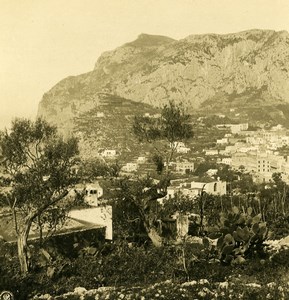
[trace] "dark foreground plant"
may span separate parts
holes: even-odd
[[[217,247],[219,249],[221,261],[225,263],[239,264],[244,262],[246,258],[254,256],[260,256],[264,255],[264,242],[268,236],[268,229],[266,223],[261,221],[261,214],[252,217],[252,209],[248,207],[247,211],[241,212],[237,207],[233,207],[232,211],[226,214],[222,213],[221,216],[219,226],[219,231],[222,235],[218,238]]]
[[[269,292],[273,297],[282,293],[278,290],[268,290],[267,285],[277,279],[284,290],[285,286],[280,283],[286,281],[287,267],[283,267],[282,259],[287,257],[288,253],[284,253],[280,259],[264,260],[246,260],[244,264],[231,266],[216,263],[207,258],[206,252],[202,252],[202,247],[193,246],[190,244],[186,245],[185,252],[187,263],[187,273],[185,272],[181,263],[180,246],[169,246],[157,248],[144,245],[140,247],[130,243],[116,242],[112,244],[106,244],[99,247],[89,246],[79,250],[79,256],[67,258],[61,255],[56,261],[54,274],[50,277],[45,266],[33,269],[32,275],[25,278],[20,277],[17,267],[17,258],[5,257],[0,262],[0,288],[13,291],[16,299],[30,299],[35,295],[48,293],[54,297],[73,290],[77,287],[82,287],[88,290],[103,287],[113,287],[112,290],[119,293],[118,297],[122,294],[126,296],[129,290],[138,290],[131,299],[141,299],[141,295],[148,299],[153,299],[157,298],[156,294],[164,295],[166,299],[201,299],[203,288],[207,288],[220,296],[218,282],[229,282],[230,289],[224,291],[224,296],[215,299],[229,299],[232,295],[240,293],[244,299],[264,299]],[[246,283],[253,283],[261,284],[267,294],[263,294],[263,288],[257,290],[253,287],[247,287]],[[191,282],[197,281],[191,287],[185,288],[188,274]],[[197,256],[201,253],[198,260],[189,260],[193,255]],[[211,294],[206,292],[206,299],[213,299]],[[115,293],[111,292],[108,299],[114,299]],[[255,291],[259,293],[257,297],[253,298]],[[169,280],[170,284],[162,284]],[[184,293],[184,298],[178,297]],[[106,295],[98,299],[105,299]]]

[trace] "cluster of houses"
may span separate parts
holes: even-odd
[[[193,172],[195,167],[195,163],[193,161],[185,160],[187,159],[183,159],[181,160],[173,161],[169,163],[170,168],[174,173],[183,175],[192,173]],[[127,163],[121,168],[122,174],[129,174],[136,173],[139,169],[143,167],[147,160],[145,157],[139,157],[133,162],[129,162]]]
[[[253,178],[258,182],[267,182],[271,180],[273,173],[280,172],[285,182],[289,183],[289,157],[285,157],[278,152],[278,149],[284,146],[289,146],[289,132],[280,125],[275,126],[269,130],[263,130],[252,131],[248,130],[248,123],[242,123],[238,124],[219,124],[215,126],[220,131],[224,130],[224,136],[216,140],[216,147],[208,149],[203,149],[203,153],[204,157],[213,157],[219,163],[228,165],[235,169],[242,167],[253,175]],[[213,169],[208,170],[206,178],[201,180],[194,180],[189,176],[183,176],[191,174],[195,168],[195,161],[182,154],[189,154],[191,150],[184,142],[176,142],[169,145],[178,155],[178,159],[169,163],[170,168],[174,173],[182,176],[175,176],[180,179],[172,180],[165,197],[159,200],[161,203],[180,194],[188,197],[193,200],[204,193],[220,196],[227,194],[227,182],[215,179],[217,170]],[[72,210],[69,214],[69,218],[79,223],[83,226],[91,226],[91,224],[105,228],[105,239],[112,239],[113,235],[112,222],[112,207],[108,205],[103,206],[101,200],[104,196],[104,191],[99,181],[93,183],[78,185],[71,191],[70,196],[74,196],[78,193],[82,193],[87,207],[80,208]],[[143,167],[147,162],[148,153],[146,153],[123,165],[121,170],[122,174],[133,174]],[[118,151],[114,149],[104,149],[98,154],[105,159],[114,159],[119,155]],[[151,118],[159,118],[161,114],[151,114],[147,113],[143,116]],[[102,112],[96,116],[100,118],[105,117]]]
[[[241,132],[241,131],[245,131],[248,130],[249,126],[249,124],[247,123],[240,123],[238,124],[220,124],[216,125],[217,128],[221,130],[224,129],[228,129],[230,130],[232,134],[237,134]]]
[[[284,181],[289,183],[289,157],[285,157],[278,152],[278,148],[285,146],[289,146],[289,132],[280,125],[275,126],[269,130],[260,130],[252,131],[248,130],[248,123],[242,123],[238,124],[220,124],[216,125],[217,130],[224,131],[224,136],[216,140],[216,147],[208,149],[203,149],[203,156],[213,158],[219,163],[228,165],[235,169],[240,169],[240,167],[251,173],[256,182],[267,182],[271,180],[273,173],[280,172],[282,174]],[[185,155],[186,159],[182,158],[182,154],[187,154],[192,150],[182,142],[178,142],[168,145],[179,155],[177,160],[170,162],[170,169],[176,174],[182,175],[173,180],[167,190],[167,195],[160,202],[173,198],[180,193],[191,198],[192,200],[204,193],[221,196],[227,194],[227,186],[226,182],[216,179],[216,170],[211,169],[207,172],[208,178],[200,180],[193,180],[192,177],[184,176],[193,172],[195,168],[195,161],[189,158]],[[92,211],[100,208],[100,200],[103,196],[103,188],[96,182],[83,187],[85,190],[85,201],[91,208],[81,212],[74,212],[73,216],[84,220],[86,219],[93,220]],[[121,170],[122,174],[130,174],[137,173],[140,169],[144,169],[144,165],[148,163],[147,158],[149,154],[145,153],[129,162],[123,165]],[[105,159],[117,158],[118,154],[117,150],[111,149],[103,149],[100,154]],[[152,115],[147,113],[143,116],[151,118],[159,118],[159,114]],[[107,236],[112,237],[112,225],[108,225],[109,230]],[[109,213],[101,211],[106,215]]]
[[[203,192],[206,192],[208,194],[217,195],[221,196],[226,194],[227,190],[225,181],[215,180],[208,178],[207,177],[205,181],[193,181],[189,179],[179,180],[172,181],[172,183],[167,189],[167,195],[164,197],[167,199],[173,198],[177,195],[176,194],[180,193],[185,196],[187,196],[193,199],[198,196],[202,195]]]
[[[85,208],[72,210],[69,214],[69,218],[82,223],[86,223],[90,226],[93,224],[105,228],[105,238],[109,240],[113,239],[112,214],[112,207],[108,205],[101,205],[100,199],[104,196],[104,191],[98,181],[94,181],[96,182],[85,185],[77,185],[72,193],[80,192],[84,193],[84,200],[88,206]],[[204,193],[215,195],[225,195],[227,191],[226,188],[226,182],[208,178],[204,181],[192,181],[187,178],[181,179],[173,180],[167,190],[167,195],[163,198],[159,199],[160,204],[169,199],[174,198],[178,193],[188,197],[193,200]]]
[[[217,162],[224,164],[229,165],[234,169],[238,169],[242,167],[247,171],[251,173],[256,182],[269,182],[272,178],[273,173],[280,172],[284,181],[289,183],[289,158],[279,154],[278,149],[284,146],[289,146],[289,134],[288,130],[279,125],[273,127],[269,130],[265,130],[249,131],[246,124],[238,124],[240,130],[236,136],[231,133],[226,133],[223,138],[219,139],[216,142],[219,149],[205,149],[204,151],[206,156],[213,156],[217,157]]]

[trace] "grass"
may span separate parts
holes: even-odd
[[[36,295],[49,293],[56,299],[91,299],[125,299],[272,299],[288,299],[289,293],[288,279],[289,255],[288,247],[280,249],[274,252],[271,248],[266,259],[255,258],[246,260],[243,265],[224,265],[219,262],[211,262],[204,259],[196,261],[191,261],[187,258],[188,273],[185,272],[177,248],[167,246],[159,249],[148,246],[136,246],[116,242],[112,244],[104,244],[90,255],[90,251],[86,251],[77,257],[68,257],[52,254],[53,259],[50,265],[42,266],[35,264],[31,274],[25,278],[19,277],[17,258],[13,257],[2,258],[0,271],[0,286],[15,293],[16,299],[29,299]],[[46,270],[48,266],[55,268],[55,274],[51,277],[47,277]],[[79,292],[73,292],[76,287],[83,287],[83,298],[79,297]],[[99,298],[95,298],[97,294]]]

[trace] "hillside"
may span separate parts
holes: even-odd
[[[110,112],[115,112],[118,119],[120,117],[112,99],[121,99],[135,103],[145,103],[156,109],[171,99],[180,102],[191,112],[220,112],[225,113],[233,107],[238,113],[242,113],[251,121],[269,121],[278,122],[289,125],[289,34],[285,31],[278,32],[271,30],[250,30],[242,32],[222,35],[212,34],[192,35],[180,40],[174,40],[167,37],[142,34],[134,41],[126,44],[114,50],[103,53],[97,61],[92,71],[81,75],[68,77],[61,81],[45,94],[39,105],[38,115],[43,116],[50,121],[57,124],[63,131],[79,131],[79,125],[85,132],[85,124],[91,124],[92,114],[102,111],[104,94],[111,107]],[[134,112],[143,113],[148,107],[130,105],[133,110],[127,114]],[[109,131],[116,129],[116,124],[112,124]],[[111,124],[107,119],[106,124]]]
[[[103,93],[98,95],[98,105],[82,113],[76,114],[72,120],[73,126],[72,132],[80,138],[81,154],[88,157],[98,155],[103,149],[114,149],[118,151],[118,156],[121,155],[123,159],[128,155],[131,157],[138,157],[140,145],[137,141],[132,132],[132,124],[134,116],[146,113],[152,115],[158,112],[158,110],[146,104],[140,102],[136,102],[108,94]],[[143,144],[143,152],[150,151],[150,147],[145,147]]]

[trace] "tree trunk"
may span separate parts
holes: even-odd
[[[141,213],[143,220],[143,224],[148,236],[152,242],[155,247],[161,247],[163,244],[163,239],[161,235],[155,226],[156,221],[157,223],[156,216],[156,207],[153,207],[151,204],[150,208],[152,211],[145,213],[141,209]]]
[[[28,266],[29,262],[28,261],[28,257],[27,244],[25,236],[23,234],[19,234],[17,241],[18,247],[18,256],[20,264],[20,269],[22,274],[24,275],[28,273]]]
[[[31,211],[27,216],[23,225],[19,226],[17,226],[17,219],[16,212],[14,206],[12,206],[12,212],[14,217],[15,229],[17,236],[18,256],[20,264],[21,272],[24,276],[28,273],[29,269],[29,261],[30,255],[29,250],[27,246],[27,242],[30,230],[33,220],[39,216],[49,207],[53,205],[62,199],[69,193],[66,189],[65,191],[55,198],[50,202],[45,204],[37,210]]]
[[[147,232],[148,235],[152,242],[155,247],[161,247],[163,243],[162,238],[154,227],[150,227],[152,228],[146,228]]]
[[[18,233],[17,240],[18,252],[18,256],[20,264],[20,268],[22,275],[26,275],[28,273],[29,269],[29,253],[27,243],[28,237],[30,230],[31,225],[32,223],[32,219],[30,218],[28,218],[23,226],[23,230],[22,231]]]
[[[40,214],[37,218],[37,221],[39,229],[39,244],[41,248],[43,244],[43,229],[41,221],[41,217]]]

